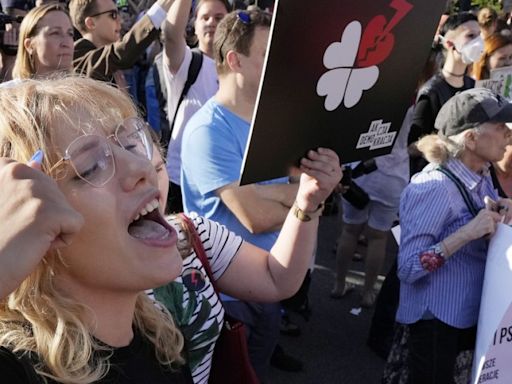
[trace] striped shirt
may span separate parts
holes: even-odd
[[[187,353],[187,362],[191,370],[194,383],[207,383],[209,375],[214,346],[220,332],[224,316],[224,310],[220,301],[214,290],[205,270],[196,254],[193,253],[184,260],[181,274],[174,282],[153,291],[148,291],[149,295],[164,304],[171,313],[184,336]],[[227,269],[242,244],[242,239],[231,232],[224,226],[192,213],[190,217],[195,226],[208,258],[215,280],[219,279]],[[185,280],[191,272],[200,272],[194,276],[194,281],[199,280],[204,283],[193,289]],[[170,221],[178,232],[179,239],[184,240],[184,234],[178,224],[174,221]]]
[[[410,324],[424,318],[434,317],[453,327],[466,328],[473,326],[477,323],[488,243],[484,238],[469,242],[452,255],[443,266],[433,272],[429,272],[423,268],[420,262],[420,255],[470,221],[473,217],[454,182],[430,164],[421,172],[415,175],[402,194],[400,206],[401,238],[398,260],[398,276],[401,281],[399,306],[397,314],[397,322]],[[480,175],[467,168],[460,160],[450,159],[445,166],[455,174],[466,188],[474,203],[479,209],[484,207],[483,199],[487,195],[496,201],[498,197],[489,175]]]

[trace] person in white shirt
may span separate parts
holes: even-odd
[[[217,25],[230,10],[230,4],[225,0],[201,0],[197,2],[194,12],[194,28],[198,43],[198,49],[203,55],[203,61],[196,80],[176,111],[178,102],[187,79],[192,59],[192,51],[186,43],[185,33],[192,1],[188,0],[176,0],[171,7],[164,28],[164,77],[167,88],[167,107],[169,124],[172,130],[172,135],[169,141],[167,159],[167,168],[171,182],[170,191],[169,210],[178,212],[183,211],[180,186],[181,156],[181,145],[183,133],[183,129],[190,118],[205,102],[218,91],[218,81],[215,63],[211,58],[213,54],[213,39]]]

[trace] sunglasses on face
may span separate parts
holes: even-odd
[[[113,135],[106,136],[91,134],[86,134],[78,137],[71,142],[68,146],[63,157],[50,169],[49,173],[56,168],[65,162],[69,162],[76,174],[76,176],[94,187],[101,187],[111,180],[115,173],[115,161],[110,141],[112,141],[122,148],[140,157],[147,159],[151,161],[153,152],[153,146],[151,137],[146,124],[142,119],[135,117],[124,120],[116,129]]]
[[[107,13],[112,20],[117,20],[119,16],[119,12],[117,9],[114,9],[106,11],[91,15],[90,17],[95,17],[100,16]]]

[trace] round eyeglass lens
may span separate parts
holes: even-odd
[[[121,124],[120,124],[116,130],[116,137],[122,147],[129,151],[141,156],[147,159],[151,160],[153,147],[152,140],[144,122],[138,118],[128,118]]]
[[[79,137],[72,142],[67,149],[66,153],[78,177],[92,185],[98,187],[102,186],[112,178],[115,172],[115,164],[111,148],[106,138],[98,135],[85,135]]]

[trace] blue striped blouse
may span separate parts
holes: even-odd
[[[453,327],[466,328],[473,326],[477,323],[488,242],[484,238],[471,241],[454,253],[443,266],[431,273],[425,270],[421,265],[419,258],[422,253],[454,232],[473,218],[454,182],[441,172],[436,170],[435,165],[431,164],[413,178],[402,194],[400,205],[401,239],[398,261],[398,276],[401,282],[399,308],[397,314],[397,322],[411,324],[423,318],[434,317]],[[455,174],[466,188],[477,207],[484,208],[483,198],[487,195],[496,201],[498,197],[489,175],[479,175],[468,168],[460,160],[450,159],[445,166]]]

